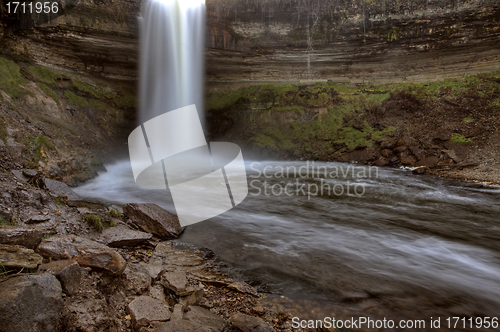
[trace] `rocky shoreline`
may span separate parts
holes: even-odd
[[[239,275],[210,250],[179,242],[175,239],[182,231],[176,216],[152,204],[128,204],[124,206],[107,206],[82,199],[63,183],[48,179],[32,170],[13,170],[0,173],[1,198],[0,255],[0,293],[3,300],[0,305],[0,331],[239,331],[291,331],[290,316],[278,308],[268,308],[259,302],[267,297],[242,280]]]

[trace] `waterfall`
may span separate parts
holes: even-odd
[[[206,11],[204,0],[145,0],[142,4],[139,20],[140,41],[139,84],[139,123],[143,123],[166,112],[190,105],[195,104],[200,115],[200,119],[204,119],[203,111],[205,27]],[[184,128],[188,132],[189,128]]]

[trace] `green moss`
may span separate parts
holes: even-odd
[[[122,216],[120,212],[116,209],[115,210],[114,208],[109,211],[109,216],[113,218],[115,218],[121,220],[122,220]]]
[[[72,92],[68,90],[67,89],[64,93],[65,96],[70,104],[84,107],[89,106],[89,103],[87,99],[76,95]]]
[[[99,91],[92,86],[79,80],[75,78],[72,78],[71,81],[74,88],[84,93],[89,94],[95,97],[96,98],[102,98],[103,96]]]
[[[50,139],[45,136],[41,135],[32,138],[28,141],[27,146],[28,148],[31,152],[33,156],[33,163],[37,163],[41,160],[45,159],[45,156],[46,150],[55,150],[55,148]]]
[[[98,100],[93,99],[89,100],[90,107],[96,108],[102,111],[105,111],[107,108],[106,104]]]
[[[137,103],[138,101],[136,95],[132,93],[128,93],[121,96],[114,98],[113,101],[117,107],[124,108],[135,108],[137,107]]]
[[[468,117],[465,118],[461,121],[466,124],[470,123],[474,121],[472,118]]]
[[[48,86],[43,83],[37,83],[37,85],[43,92],[49,96],[60,106],[60,101],[56,93],[49,88]]]
[[[10,226],[11,224],[9,220],[8,222],[5,218],[4,220],[4,217],[0,216],[0,225],[6,226]]]
[[[5,140],[7,136],[7,132],[4,122],[4,120],[0,118],[0,139]]]
[[[62,74],[56,71],[46,68],[32,66],[28,68],[29,73],[31,73],[35,78],[37,80],[44,83],[52,86],[57,84],[56,80],[62,78]]]
[[[472,141],[472,138],[466,138],[466,137],[462,135],[457,133],[453,133],[451,138],[450,141],[450,142],[457,143],[468,143]]]
[[[91,224],[96,231],[101,232],[104,228],[116,226],[113,222],[110,222],[106,220],[100,216],[96,214],[95,214],[88,213],[83,215],[84,219]]]
[[[62,199],[58,197],[57,196],[54,200],[54,202],[58,205],[62,206],[66,206],[66,204],[63,199]]]
[[[20,85],[26,83],[25,78],[21,75],[20,71],[20,67],[15,63],[0,56],[0,89],[4,90],[8,94],[13,98],[18,98],[28,93],[29,92]]]

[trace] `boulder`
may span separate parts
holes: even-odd
[[[81,268],[77,262],[72,260],[63,260],[61,261],[55,261],[45,264],[39,265],[38,271],[44,273],[49,273],[53,275],[58,279],[61,284],[63,290],[66,294],[70,295],[74,295],[78,293],[82,276]]]
[[[232,283],[227,286],[229,288],[237,291],[241,293],[246,293],[257,297],[260,295],[259,294],[256,289],[246,283],[242,281],[238,281],[233,283]]]
[[[151,322],[158,321],[166,321],[170,319],[171,315],[169,309],[165,304],[158,300],[148,296],[140,296],[131,302],[127,307],[127,313],[131,315],[133,324],[137,328],[144,326],[148,326]]]
[[[235,327],[239,329],[240,331],[245,332],[274,332],[275,330],[271,325],[259,318],[240,313],[237,313],[229,318],[229,322]]]
[[[188,312],[185,313],[184,318],[185,319],[190,321],[201,325],[214,331],[222,331],[226,323],[224,319],[215,314],[208,310],[198,306],[191,306]]]
[[[98,240],[98,241],[103,243],[109,246],[114,247],[134,246],[139,245],[151,239],[153,235],[149,233],[138,231],[133,230],[128,227],[124,225],[120,225],[113,227],[105,228],[102,232]]]
[[[150,290],[151,284],[151,278],[147,270],[138,264],[128,264],[123,273],[124,280],[125,284],[125,289],[135,294],[142,294]]]
[[[23,169],[22,174],[23,172],[23,175],[29,178],[37,177],[38,173],[36,170],[32,169]]]
[[[0,226],[0,244],[20,245],[34,250],[47,235],[52,235],[56,233],[55,228],[51,226]]]
[[[55,331],[60,318],[63,304],[62,297],[62,290],[59,281],[51,274],[46,273],[39,275],[34,275],[14,277],[0,283],[0,332],[7,332],[17,331],[30,332],[38,332],[42,331],[47,332]]]
[[[388,163],[387,159],[381,157],[381,158],[378,159],[374,164],[375,166],[382,167],[387,165]]]
[[[18,245],[0,245],[0,262],[4,267],[9,268],[19,268],[34,269],[38,267],[43,261],[43,257],[32,250]]]
[[[404,165],[412,165],[416,162],[417,162],[416,158],[413,156],[406,156],[401,158],[401,163]]]
[[[120,254],[114,250],[100,243],[89,240],[81,237],[73,236],[54,236],[41,242],[37,249],[43,256],[57,260],[70,259],[75,260],[78,264],[96,269],[105,271],[117,275],[121,274],[126,268],[126,262]]]
[[[180,225],[178,217],[163,209],[155,204],[145,204],[131,203],[133,204],[128,204],[123,207],[124,214],[146,232],[154,234],[162,238],[176,238],[181,233],[182,229]]]
[[[439,159],[438,158],[434,156],[432,156],[424,158],[416,163],[415,164],[416,167],[422,166],[429,167],[429,168],[434,167],[439,163]]]

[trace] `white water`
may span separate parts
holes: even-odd
[[[414,176],[409,171],[390,169],[379,169],[378,177],[364,178],[353,177],[351,172],[347,178],[327,178],[322,180],[332,183],[353,183],[365,185],[366,193],[361,198],[354,195],[308,197],[303,195],[285,196],[267,196],[263,194],[265,180],[269,191],[275,183],[296,182],[296,177],[260,177],[248,167],[250,180],[257,179],[262,195],[255,195],[257,190],[250,187],[250,194],[240,206],[220,216],[187,228],[180,240],[208,247],[228,260],[240,265],[247,274],[268,283],[272,291],[317,299],[334,298],[333,294],[360,290],[371,292],[387,289],[392,293],[416,292],[420,289],[429,290],[440,297],[467,296],[468,310],[477,312],[484,300],[491,301],[490,310],[500,309],[500,230],[498,198],[500,194],[499,187],[485,187],[426,176]],[[131,202],[146,202],[155,203],[171,211],[176,212],[165,191],[148,191],[137,188],[131,179],[129,163],[121,162],[107,167],[108,171],[76,190],[80,195],[123,204]],[[277,165],[301,167],[305,162],[263,162],[256,168],[263,171],[265,167],[272,169]],[[317,183],[322,179],[316,178],[299,179],[299,183]],[[321,165],[349,167],[345,164],[329,163],[315,163]],[[415,306],[421,306],[415,298]]]
[[[201,120],[203,116],[204,62],[206,6],[203,0],[145,0],[142,5],[139,19],[140,39],[140,55],[139,120],[141,124],[163,113],[193,104],[197,107]],[[187,134],[189,134],[189,128],[185,128]]]

